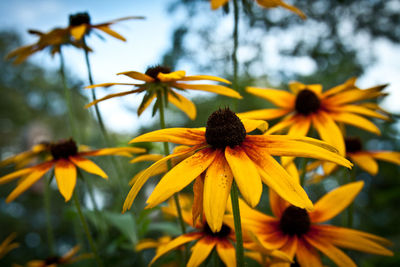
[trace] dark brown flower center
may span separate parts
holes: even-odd
[[[244,126],[240,120],[235,113],[228,108],[224,109],[220,109],[216,111],[210,115],[207,122],[206,131],[205,135],[207,143],[214,148],[224,148],[227,146],[234,147],[241,144],[244,140],[246,136],[246,131]]]
[[[310,224],[310,219],[307,211],[304,209],[293,206],[289,206],[283,213],[280,220],[280,228],[284,233],[289,235],[291,236],[295,235],[300,236],[308,232],[310,228],[311,222]]]
[[[88,13],[87,12],[83,12],[81,13],[77,13],[69,16],[69,25],[72,26],[78,26],[84,24],[90,24],[90,17]]]
[[[362,144],[361,140],[357,137],[348,137],[346,138],[345,139],[345,143],[346,151],[352,153],[362,151]]]
[[[158,77],[157,77],[159,73],[171,73],[171,69],[169,67],[165,66],[157,65],[158,66],[150,67],[148,68],[145,73],[147,75],[158,81],[159,81]]]
[[[320,101],[318,97],[313,91],[306,89],[304,89],[299,92],[296,98],[295,105],[295,110],[299,113],[304,115],[308,115],[317,111],[320,107]]]
[[[76,155],[78,153],[78,149],[76,144],[72,139],[68,139],[68,140],[59,141],[59,142],[51,144],[50,147],[50,151],[52,156],[55,160],[60,159],[66,159],[70,156]]]
[[[215,237],[224,238],[228,236],[231,232],[231,228],[228,226],[224,224],[222,226],[220,231],[213,233],[211,229],[207,223],[206,222],[203,228],[203,232],[208,235]]]
[[[60,262],[60,260],[61,258],[57,256],[53,256],[55,257],[50,257],[46,259],[45,260],[45,266],[53,265],[55,264],[59,264]]]

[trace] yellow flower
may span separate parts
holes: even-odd
[[[95,150],[79,152],[76,143],[71,139],[50,144],[50,152],[52,157],[42,163],[15,171],[0,178],[0,184],[7,183],[21,177],[17,186],[9,195],[6,199],[6,202],[11,202],[30,187],[47,173],[53,167],[55,167],[55,176],[60,193],[64,196],[66,202],[69,201],[72,195],[76,184],[77,176],[77,167],[85,171],[99,176],[106,179],[108,177],[101,168],[92,161],[85,157],[90,156],[115,155],[124,156],[132,156],[132,153],[142,153],[146,151],[141,148],[130,147],[110,148],[106,148]]]
[[[56,267],[60,265],[68,265],[84,259],[91,258],[93,254],[89,254],[87,253],[76,256],[76,255],[80,248],[80,246],[78,245],[70,249],[70,250],[60,257],[59,256],[51,257],[48,258],[44,260],[34,260],[30,261],[25,265],[28,267]]]
[[[338,247],[360,251],[379,255],[392,256],[392,252],[384,247],[390,245],[390,241],[375,235],[356,230],[324,224],[318,224],[330,220],[342,211],[351,203],[361,190],[364,184],[361,180],[342,186],[328,193],[315,203],[313,211],[308,211],[291,205],[278,196],[278,195],[270,189],[270,203],[272,211],[275,217],[268,216],[247,206],[244,201],[240,201],[240,208],[243,227],[252,232],[255,242],[252,247],[256,250],[259,246],[265,249],[278,249],[288,254],[293,259],[296,255],[296,262],[301,266],[312,266],[314,267],[323,266],[317,250],[324,254],[339,266],[356,266],[354,262],[343,252]],[[290,264],[281,266],[290,266]]]
[[[305,15],[301,10],[294,6],[288,4],[281,0],[256,0],[256,1],[261,7],[266,8],[271,8],[282,7],[287,9],[295,13],[303,19],[307,19]],[[217,9],[229,2],[229,0],[210,0],[212,10],[213,9]]]
[[[363,149],[361,141],[358,137],[345,137],[346,157],[350,159],[353,163],[371,175],[376,175],[378,172],[378,165],[376,160],[380,160],[400,165],[400,152],[388,151],[368,151]],[[332,168],[325,162],[319,161],[315,161],[307,166],[308,171],[314,170],[322,165],[324,171],[323,175],[315,175],[311,182],[318,182],[335,171],[337,167]]]
[[[20,47],[10,52],[6,57],[8,59],[15,58],[14,64],[19,64],[25,61],[28,57],[37,52],[46,49],[50,50],[51,55],[53,55],[60,52],[61,46],[66,45],[72,45],[80,49],[84,49],[88,51],[93,51],[81,40],[85,35],[89,35],[94,30],[99,30],[111,36],[123,41],[127,40],[118,33],[114,31],[110,28],[111,25],[117,22],[130,19],[143,19],[143,17],[135,17],[133,16],[121,18],[103,23],[95,24],[91,24],[89,14],[87,12],[70,15],[69,20],[70,25],[65,28],[56,28],[46,33],[36,30],[28,30],[29,33],[37,35],[39,39],[35,44]]]
[[[0,259],[1,259],[9,252],[14,249],[19,247],[19,243],[13,243],[14,238],[15,240],[16,234],[17,233],[11,233],[0,245]]]
[[[289,128],[288,135],[306,136],[312,124],[317,131],[321,139],[332,145],[339,150],[341,155],[345,155],[345,147],[343,135],[337,123],[345,123],[371,132],[379,135],[380,131],[374,124],[361,116],[367,116],[386,120],[388,118],[387,114],[383,114],[368,102],[361,105],[356,103],[363,100],[372,99],[385,94],[381,92],[387,85],[378,86],[363,90],[355,87],[355,77],[342,84],[323,92],[320,84],[307,85],[297,82],[289,83],[290,93],[282,90],[247,87],[246,91],[252,94],[265,99],[280,107],[276,109],[265,109],[245,112],[238,115],[247,118],[268,120],[280,117],[286,115],[281,121],[269,129],[268,133],[275,133],[284,129]]]
[[[190,155],[164,175],[152,193],[147,201],[149,208],[156,206],[184,188],[200,175],[204,175],[203,209],[209,226],[214,232],[218,232],[222,226],[222,220],[233,180],[234,178],[244,199],[253,207],[258,204],[262,193],[262,181],[292,204],[303,208],[312,209],[312,204],[307,195],[300,185],[291,181],[290,176],[272,156],[302,156],[328,160],[344,166],[350,167],[351,163],[335,152],[334,148],[321,141],[310,138],[273,135],[247,135],[258,127],[266,128],[266,122],[247,120],[241,120],[229,109],[215,111],[208,119],[206,128],[174,128],[159,130],[142,135],[132,140],[131,143],[142,142],[170,142],[189,146],[189,148],[165,157],[152,165],[137,178],[125,201],[123,208],[124,212],[131,207],[135,197],[146,181],[158,171],[167,161],[176,157]]]
[[[192,121],[196,116],[196,107],[192,102],[176,91],[197,90],[209,92],[236,98],[242,98],[239,93],[227,87],[220,85],[196,84],[184,83],[190,81],[209,80],[230,84],[230,82],[224,79],[214,76],[204,75],[186,76],[186,72],[182,70],[171,72],[170,68],[163,66],[149,67],[144,74],[139,72],[131,71],[119,73],[116,75],[125,75],[133,79],[146,82],[141,84],[121,83],[106,83],[89,86],[85,88],[106,87],[117,85],[124,85],[135,86],[134,90],[108,95],[102,98],[89,103],[86,107],[87,108],[97,103],[111,98],[123,96],[135,93],[145,92],[145,94],[137,112],[139,117],[155,98],[166,103],[170,102],[185,113]],[[153,114],[158,109],[158,105],[156,105]],[[174,88],[178,90],[173,90]]]

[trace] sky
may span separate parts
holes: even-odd
[[[35,38],[26,33],[26,29],[35,29],[43,31],[47,31],[56,26],[63,27],[67,26],[69,14],[88,11],[91,17],[91,22],[95,24],[126,16],[145,16],[146,20],[130,20],[115,24],[112,28],[127,38],[127,43],[106,36],[106,41],[91,35],[87,42],[95,51],[90,57],[93,70],[95,83],[112,82],[131,82],[131,79],[115,76],[119,72],[132,70],[144,72],[148,66],[158,64],[163,53],[168,49],[174,24],[180,17],[172,17],[167,13],[166,9],[171,0],[153,0],[149,1],[135,0],[102,1],[97,0],[14,0],[10,1],[0,1],[0,30],[12,29],[20,33],[25,44],[34,42]],[[383,107],[392,112],[400,113],[400,106],[397,102],[400,98],[400,47],[383,40],[379,40],[371,44],[379,56],[375,64],[369,67],[366,73],[359,79],[357,84],[362,88],[371,87],[378,84],[390,83],[387,91],[391,94],[382,103]],[[151,120],[151,112],[147,111],[139,118],[125,107],[132,106],[137,108],[142,97],[130,96],[106,101],[100,104],[100,108],[105,119],[106,125],[113,130],[126,133],[134,132],[142,125],[148,124]],[[69,75],[76,77],[88,85],[87,78],[87,72],[82,51],[71,49],[65,50],[66,65],[70,71]],[[33,62],[51,69],[57,69],[59,62],[57,58],[52,58],[46,53],[37,53],[29,59]],[[271,59],[280,62],[277,54],[279,47],[271,45]],[[110,92],[117,92],[121,90],[106,89],[97,89],[98,98]],[[189,65],[188,74],[199,74],[192,73]],[[308,69],[312,72],[312,63]],[[279,44],[277,39],[275,44]]]

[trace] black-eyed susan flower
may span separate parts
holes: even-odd
[[[377,86],[369,89],[361,90],[355,86],[356,79],[352,78],[342,84],[323,92],[320,84],[307,85],[297,82],[293,82],[289,84],[290,92],[274,89],[266,89],[251,87],[247,87],[246,91],[261,98],[266,99],[279,107],[275,109],[265,109],[246,112],[239,114],[242,117],[253,119],[259,119],[268,120],[285,116],[281,121],[269,129],[267,133],[274,133],[289,128],[288,135],[306,136],[312,125],[316,130],[321,138],[323,140],[337,148],[342,155],[345,155],[345,147],[343,135],[337,123],[343,123],[357,127],[379,135],[380,131],[374,124],[362,116],[365,116],[387,120],[388,116],[367,103],[362,105],[357,103],[361,101],[375,98],[384,95],[381,91],[387,86],[385,85]]]
[[[169,160],[176,157],[190,155],[164,175],[147,200],[148,208],[156,206],[184,188],[200,175],[204,175],[203,209],[209,226],[215,232],[221,230],[223,217],[233,178],[235,180],[244,199],[253,207],[258,204],[262,193],[262,181],[272,188],[285,199],[294,205],[308,209],[312,209],[312,204],[307,195],[299,184],[292,181],[289,175],[283,168],[272,156],[299,156],[310,157],[328,160],[344,166],[350,167],[351,163],[335,152],[334,148],[324,142],[311,138],[274,135],[247,135],[258,127],[266,128],[266,123],[261,121],[247,120],[241,120],[229,109],[220,109],[212,114],[208,119],[206,128],[172,128],[150,132],[133,139],[130,143],[143,142],[169,142],[189,146],[188,149],[167,156],[153,164],[137,178],[124,203],[123,212],[130,208],[137,194],[147,180],[159,170]]]
[[[19,243],[13,242],[16,237],[16,233],[12,233],[6,237],[0,245],[0,259],[1,259],[8,253],[12,250],[19,247]]]
[[[340,248],[350,249],[373,254],[389,256],[394,254],[384,246],[391,245],[391,242],[381,237],[357,230],[319,223],[325,222],[333,218],[346,208],[360,192],[364,184],[361,180],[340,187],[328,193],[315,203],[313,212],[291,205],[285,201],[270,189],[270,203],[272,211],[275,217],[272,217],[250,208],[244,201],[240,201],[240,205],[243,227],[253,233],[253,237],[255,241],[254,248],[261,246],[266,249],[278,249],[286,253],[301,266],[312,266],[314,267],[323,266],[318,251],[324,254],[339,266],[356,266],[352,259],[345,254]],[[290,266],[290,264],[281,266]]]
[[[162,243],[160,247],[157,249],[155,257],[151,261],[150,265],[154,263],[159,258],[172,250],[176,249],[190,242],[195,242],[191,249],[192,253],[186,266],[198,266],[205,261],[212,251],[215,248],[219,257],[227,267],[236,267],[236,260],[235,249],[233,245],[235,241],[235,236],[233,224],[228,220],[222,224],[222,226],[220,230],[216,232],[212,231],[210,227],[204,219],[195,221],[193,219],[189,209],[182,209],[182,215],[183,219],[193,230],[174,239],[167,243]],[[177,217],[177,212],[175,206],[175,202],[170,200],[167,206],[162,208],[163,213]],[[269,255],[280,258],[287,261],[289,260],[288,256],[280,251],[270,250]],[[187,198],[183,197],[186,202]],[[247,238],[245,241],[249,241]]]
[[[377,175],[378,171],[378,165],[377,160],[380,160],[395,164],[400,165],[400,152],[388,151],[381,150],[375,151],[364,150],[360,138],[356,137],[345,137],[346,157],[351,160],[354,164],[358,166],[363,170],[367,172],[371,175]],[[330,168],[330,164],[323,162],[319,161],[315,161],[307,166],[308,171],[314,170],[321,165],[324,172],[323,175],[315,175],[312,180],[312,182],[317,182],[334,172],[338,168]]]
[[[282,7],[289,10],[293,12],[299,16],[303,19],[307,19],[305,15],[301,10],[296,7],[292,5],[290,5],[285,2],[281,0],[256,0],[256,1],[261,7],[266,8],[271,8]],[[229,2],[229,0],[210,0],[212,10],[213,9],[217,9]]]
[[[107,99],[123,96],[131,94],[144,92],[145,94],[137,112],[139,116],[157,97],[157,101],[162,101],[166,103],[170,102],[179,109],[183,111],[190,119],[195,119],[196,115],[196,107],[191,101],[179,93],[188,90],[197,90],[210,92],[235,98],[242,98],[239,93],[225,86],[213,84],[195,84],[187,83],[185,82],[207,80],[230,84],[230,82],[222,78],[206,75],[202,75],[186,76],[186,72],[182,70],[172,72],[170,68],[163,66],[155,66],[147,69],[145,73],[130,71],[119,73],[116,75],[124,75],[136,80],[146,82],[141,84],[121,83],[105,83],[89,86],[85,88],[106,87],[117,85],[123,85],[134,86],[134,89],[129,91],[108,95],[102,98],[89,103],[86,107],[89,107]],[[154,113],[159,107],[155,105]]]
[[[92,254],[87,254],[89,253],[78,255],[76,255],[81,247],[78,245],[72,248],[63,255],[61,256],[55,256],[42,260],[32,260],[26,263],[25,267],[55,267],[63,265],[68,265],[82,260],[87,259],[92,257]]]
[[[85,171],[99,176],[106,179],[108,177],[102,169],[92,161],[86,158],[88,156],[100,156],[107,155],[132,156],[132,153],[142,153],[146,151],[141,148],[127,147],[106,148],[95,150],[84,151],[80,152],[75,142],[71,139],[49,144],[51,157],[42,163],[15,171],[0,178],[0,184],[7,183],[21,177],[17,186],[9,195],[6,199],[6,202],[11,202],[35,183],[46,173],[54,167],[55,171],[55,176],[59,190],[65,199],[65,201],[69,201],[73,193],[76,184],[77,176],[77,167]]]

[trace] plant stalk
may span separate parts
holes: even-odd
[[[231,191],[231,196],[232,210],[233,214],[235,231],[236,237],[236,256],[237,266],[241,267],[244,266],[244,256],[243,241],[241,225],[240,211],[239,206],[238,193],[238,189],[235,181],[232,182]]]

